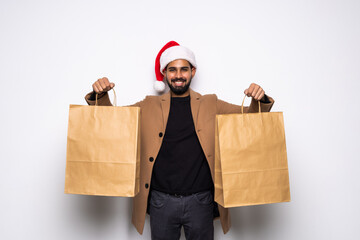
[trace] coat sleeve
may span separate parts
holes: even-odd
[[[98,106],[112,106],[112,104],[109,98],[109,96],[107,92],[106,92],[98,95]],[[89,104],[87,105],[95,105],[96,100],[95,99],[95,95],[96,95],[94,91],[87,93],[84,100]]]
[[[98,106],[113,106],[109,98],[109,95],[106,91],[105,93],[99,94],[98,97]],[[96,100],[95,99],[95,92],[93,91],[85,95],[85,100],[88,104],[89,105],[95,105]],[[144,100],[128,106],[132,106],[141,107],[141,105]]]
[[[241,105],[237,105],[229,103],[219,99],[217,99],[216,106],[216,110],[217,114],[226,114],[237,113],[241,113]],[[271,109],[274,103],[274,101],[271,97],[267,96],[266,97],[268,101],[269,102],[262,102],[260,101],[261,112],[269,112]],[[251,103],[249,107],[244,106],[244,113],[251,113],[258,112],[258,101],[257,101],[253,99],[252,98]]]

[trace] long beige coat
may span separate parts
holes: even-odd
[[[141,152],[140,156],[141,160],[140,167],[140,191],[133,199],[132,222],[140,234],[142,234],[144,226],[151,180],[153,164],[156,162],[148,160],[151,158],[156,159],[160,149],[165,131],[170,108],[170,92],[160,96],[148,96],[143,100],[132,106],[139,106],[141,110],[141,121],[140,125],[141,131]],[[213,181],[215,176],[214,172],[215,126],[215,114],[241,113],[241,107],[237,105],[231,104],[218,99],[215,94],[201,96],[202,95],[190,89],[191,109],[197,135],[209,165]],[[228,210],[219,205],[220,220],[224,234],[228,231],[231,225],[230,216]],[[258,103],[253,99],[249,107],[244,107],[244,112],[258,112]],[[111,104],[107,93],[98,99],[98,105],[107,106]],[[271,103],[261,103],[261,110],[265,112],[269,112],[275,100],[269,97]],[[89,100],[91,92],[84,97],[89,105],[94,105],[95,101]]]

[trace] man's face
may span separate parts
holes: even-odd
[[[177,95],[181,95],[188,91],[189,85],[190,87],[191,79],[194,77],[196,70],[194,67],[192,69],[190,63],[186,60],[180,59],[172,61],[168,64],[164,71],[164,76],[167,83],[170,89],[173,93]]]

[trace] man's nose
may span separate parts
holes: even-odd
[[[181,78],[182,74],[181,76],[181,71],[179,69],[176,73],[176,78]]]

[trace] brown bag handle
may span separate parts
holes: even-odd
[[[114,97],[113,101],[113,105],[116,106],[117,106],[117,105],[116,101],[117,103],[116,94],[114,88],[112,89],[113,91]],[[97,106],[98,93],[96,93],[95,106]]]
[[[247,95],[245,95],[242,102],[241,108],[241,112],[243,115],[243,108],[245,99]],[[259,109],[259,113],[261,113],[261,110],[260,101],[258,101]]]

